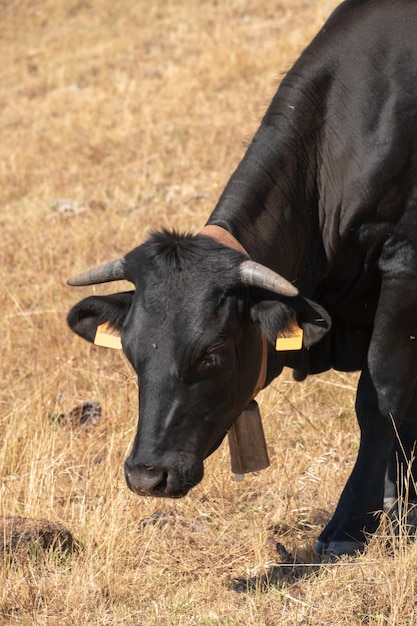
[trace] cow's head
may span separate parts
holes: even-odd
[[[203,477],[203,460],[218,447],[231,425],[253,397],[261,366],[264,335],[268,340],[269,350],[273,351],[277,334],[295,314],[304,329],[305,348],[319,340],[328,329],[328,316],[321,308],[302,298],[293,286],[269,269],[249,261],[244,255],[205,236],[180,235],[164,231],[152,235],[149,240],[120,259],[70,280],[68,284],[83,285],[126,279],[135,285],[135,291],[86,298],[77,304],[67,316],[72,331],[93,343],[98,326],[106,322],[121,335],[123,350],[137,373],[140,387],[139,423],[132,451],[124,466],[128,487],[139,494],[176,497],[184,495]]]

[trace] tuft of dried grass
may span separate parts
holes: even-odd
[[[358,436],[352,407],[357,376],[332,372],[296,385],[287,371],[259,397],[272,464],[269,469],[238,484],[231,479],[227,449],[223,446],[207,461],[205,479],[184,501],[139,500],[124,485],[122,465],[132,443],[137,419],[137,386],[133,372],[122,355],[87,345],[66,330],[65,313],[81,293],[64,286],[67,276],[123,253],[141,242],[152,228],[163,226],[195,230],[204,223],[283,75],[322,23],[338,0],[233,0],[229,2],[141,2],[7,0],[0,5],[0,107],[0,206],[2,283],[0,289],[2,347],[0,401],[0,515],[45,519],[68,528],[81,548],[73,554],[47,549],[33,551],[12,562],[5,558],[0,568],[0,624],[28,624],[202,626],[334,624],[414,625],[415,545],[388,528],[393,547],[387,549],[385,533],[373,538],[365,556],[319,566],[311,550],[315,539],[329,518],[355,458]],[[89,428],[50,419],[91,401],[101,402],[102,418]],[[109,291],[108,286],[90,288],[87,293]]]

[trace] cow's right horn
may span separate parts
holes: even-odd
[[[284,277],[265,266],[250,260],[241,263],[240,268],[240,274],[243,285],[262,288],[287,297],[296,297],[299,293],[297,288]]]
[[[73,286],[84,286],[103,283],[120,280],[127,279],[126,273],[125,260],[123,257],[114,261],[110,262],[89,270],[67,280],[67,284]]]

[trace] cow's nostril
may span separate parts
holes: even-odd
[[[154,493],[162,495],[166,492],[168,483],[168,472],[163,472],[162,479],[159,483],[154,486],[153,489],[152,493]]]

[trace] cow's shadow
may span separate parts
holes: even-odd
[[[255,591],[264,592],[271,588],[281,588],[282,586],[289,587],[303,580],[306,580],[316,574],[321,568],[322,564],[306,564],[302,565],[295,565],[291,566],[286,564],[282,565],[280,564],[271,566],[266,572],[249,578],[241,577],[233,578],[230,582],[230,587],[235,591],[239,593],[245,593]]]
[[[340,565],[339,559],[335,558],[322,559],[314,551],[312,547],[299,553],[290,554],[281,543],[269,539],[270,547],[274,547],[281,562],[275,563],[259,574],[247,577],[240,576],[231,579],[230,586],[234,591],[242,593],[254,591],[266,591],[271,588],[297,587],[297,583],[315,576],[325,566]],[[413,500],[405,505],[403,509],[396,504],[390,510],[383,513],[379,529],[375,534],[375,540],[380,542],[386,555],[393,556],[402,546],[416,541],[417,535],[417,502]]]
[[[259,574],[247,577],[240,576],[231,579],[230,585],[233,590],[240,593],[244,593],[254,591],[266,591],[270,588],[290,587],[303,580],[305,580],[315,575],[322,568],[323,563],[318,555],[316,555],[312,549],[301,555],[289,553],[282,544],[277,542],[275,547],[281,562],[275,563]]]

